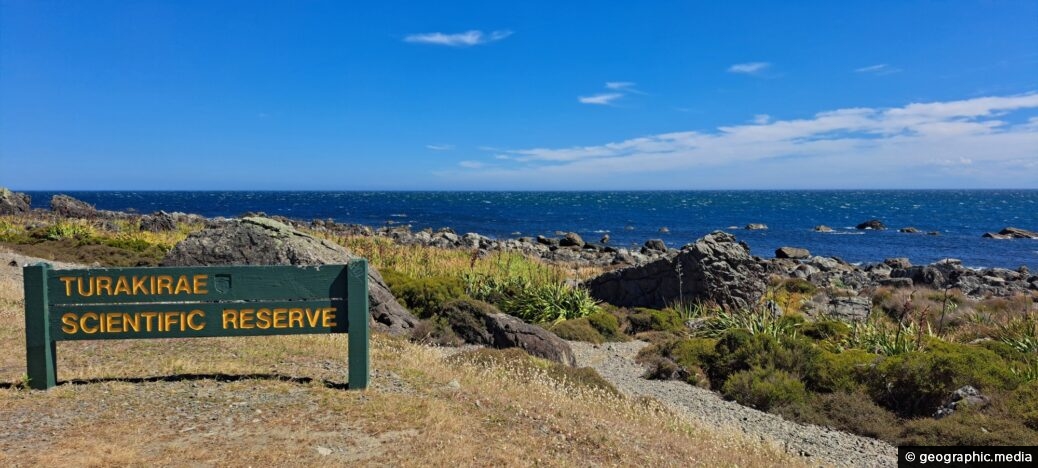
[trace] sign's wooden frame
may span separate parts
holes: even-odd
[[[348,385],[350,389],[365,389],[369,382],[370,368],[367,261],[355,258],[346,265],[297,266],[211,266],[189,267],[56,269],[45,263],[24,267],[27,378],[30,388],[47,389],[56,385],[56,342],[72,340],[138,339],[300,334],[348,333]]]

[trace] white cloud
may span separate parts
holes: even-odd
[[[634,87],[636,83],[632,82],[606,82],[605,85],[606,88],[612,90],[622,90]]]
[[[506,38],[513,34],[510,30],[499,30],[486,34],[479,30],[470,30],[462,33],[446,34],[440,32],[413,34],[409,35],[404,38],[404,42],[429,44],[456,47],[464,47],[478,45],[496,41]]]
[[[468,165],[470,179],[503,187],[546,188],[672,188],[737,187],[741,188],[940,187],[1038,187],[1038,116],[1038,93],[912,104],[894,108],[849,108],[820,112],[807,118],[781,120],[759,115],[750,123],[702,131],[694,130],[657,134],[589,146],[545,147],[499,151],[510,159],[505,166]]]
[[[585,104],[604,105],[608,105],[619,98],[623,97],[623,93],[602,93],[589,96],[582,96],[578,97],[578,102]]]
[[[768,62],[751,62],[747,63],[741,63],[730,66],[727,71],[731,73],[736,73],[756,75],[764,71],[772,65]]]
[[[466,169],[479,169],[487,167],[487,164],[477,161],[465,160],[467,161],[462,161],[458,163],[459,166]]]
[[[771,117],[767,114],[758,114],[756,115],[755,115],[752,121],[756,124],[760,125],[767,124],[771,119]]]
[[[453,150],[456,146],[449,144],[429,144],[425,146],[428,150],[439,151],[446,151]]]
[[[875,65],[867,66],[855,69],[854,72],[859,73],[864,73],[882,76],[900,72],[903,70],[896,68],[892,67],[887,64],[877,64]]]

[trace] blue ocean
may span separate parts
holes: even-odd
[[[495,238],[542,235],[553,236],[556,231],[574,231],[590,242],[609,234],[613,246],[639,245],[649,238],[662,238],[669,246],[679,247],[714,230],[728,230],[749,245],[753,254],[769,258],[779,246],[807,247],[814,255],[837,256],[849,262],[877,262],[889,257],[907,257],[916,265],[946,258],[960,258],[967,267],[1038,268],[1038,240],[996,240],[981,238],[982,234],[1009,226],[1038,231],[1038,190],[991,190],[849,191],[662,191],[584,192],[288,192],[189,191],[185,192],[117,191],[63,192],[104,209],[148,213],[160,210],[230,217],[253,211],[303,220],[331,218],[339,222],[371,225],[411,225],[413,229],[449,227],[460,233],[475,232]],[[858,231],[853,226],[873,218],[882,220],[889,228],[884,231]],[[30,192],[35,207],[46,207],[53,192]],[[765,223],[769,229],[752,231],[740,229],[750,223]],[[823,224],[834,228],[830,233],[815,232],[812,227]],[[917,235],[897,232],[907,226],[921,230]]]

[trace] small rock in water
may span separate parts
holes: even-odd
[[[664,227],[659,228],[659,233],[668,233],[670,232],[669,228],[664,226]]]
[[[767,230],[768,226],[764,224],[758,223],[750,223],[752,224],[747,224],[745,227],[746,230]]]
[[[831,232],[832,228],[828,226],[824,225],[818,225],[814,227],[814,231],[819,232]]]
[[[899,229],[899,232],[904,233],[918,233],[919,231],[917,228],[913,227],[907,227]]]
[[[884,223],[878,219],[871,219],[861,223],[856,226],[856,229],[861,230],[867,230],[865,229],[874,230],[885,230],[886,228]]]
[[[941,234],[937,231],[930,231],[926,233],[928,234],[926,235],[934,236],[938,236]]]
[[[635,228],[633,225],[627,224],[629,225],[625,225],[624,230],[628,231],[632,231],[636,229]]]
[[[600,240],[601,244],[605,244],[609,243],[610,239],[610,237],[608,234],[604,234]]]

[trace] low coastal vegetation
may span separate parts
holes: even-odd
[[[680,301],[663,308],[619,307],[595,301],[579,283],[603,272],[604,268],[548,263],[514,251],[447,249],[397,243],[385,236],[341,235],[314,229],[308,234],[335,242],[368,259],[380,271],[395,296],[423,322],[411,332],[414,342],[453,346],[467,342],[452,321],[461,309],[486,314],[501,311],[547,329],[564,339],[600,343],[638,339],[652,343],[640,354],[648,378],[679,380],[720,393],[730,400],[801,422],[822,425],[902,445],[1038,445],[1038,297],[1034,293],[983,297],[968,296],[956,289],[872,287],[865,292],[872,308],[864,319],[847,321],[827,315],[808,305],[848,296],[838,284],[823,288],[799,278],[774,277],[761,301],[741,310],[705,302]],[[30,216],[0,216],[0,243],[25,254],[60,260],[118,266],[156,264],[170,247],[203,224],[182,224],[172,231],[150,233],[131,221],[111,223]],[[449,363],[477,373],[512,371],[512,379],[534,373],[553,383],[546,387],[561,389],[569,382],[600,396],[616,393],[596,375],[572,374],[538,360],[524,361],[518,353],[487,350],[460,354]],[[406,347],[413,345],[393,341],[387,346]],[[418,371],[398,368],[408,376]],[[6,330],[13,340],[18,332]],[[432,366],[425,360],[415,366]]]
[[[23,297],[17,275],[0,276],[0,419],[13,423],[0,439],[0,464],[145,464],[243,462],[277,465],[286,464],[356,463],[402,465],[524,465],[528,464],[679,465],[736,463],[749,466],[797,466],[801,462],[779,449],[728,429],[695,427],[651,400],[625,399],[591,369],[578,369],[529,356],[518,350],[477,349],[444,359],[442,351],[379,333],[372,337],[373,380],[368,392],[344,392],[346,336],[292,336],[123,341],[60,343],[59,378],[67,383],[47,392],[25,391]],[[112,266],[156,264],[174,244],[202,225],[179,226],[176,231],[152,234],[130,223],[114,229],[102,222],[4,216],[0,225],[0,244],[17,251],[54,260]],[[521,258],[463,258],[455,253],[423,248],[425,257],[407,257],[421,251],[388,244],[378,257],[376,240],[367,253],[379,267],[395,260],[399,270],[383,266],[396,285],[412,292],[407,302],[441,305],[442,297],[467,296],[463,272],[475,272],[503,281],[518,274],[528,275],[533,289],[570,273]],[[366,239],[337,239],[362,252]],[[90,246],[112,247],[124,256],[84,249]],[[88,435],[104,426],[104,442]]]

